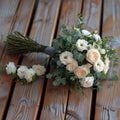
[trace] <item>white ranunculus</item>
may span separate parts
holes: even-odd
[[[25,74],[25,79],[28,81],[26,82],[31,82],[34,75],[35,75],[35,71],[31,68],[27,70]]]
[[[73,72],[78,66],[78,64],[76,60],[73,60],[71,63],[66,66],[66,69],[71,72]]]
[[[94,70],[97,72],[99,72],[103,71],[104,67],[105,66],[103,61],[100,59],[99,60],[95,62],[94,66]]]
[[[14,74],[16,71],[16,67],[14,63],[15,62],[9,62],[6,66],[6,70],[7,74]]]
[[[66,65],[72,62],[73,58],[73,54],[71,53],[72,52],[66,51],[62,53],[61,53],[59,57],[62,64]]]
[[[88,44],[89,43],[85,40],[83,39],[78,39],[76,43],[76,46],[78,50],[82,52],[83,50],[87,50]]]
[[[91,63],[92,64],[93,64],[100,59],[101,56],[100,55],[99,51],[96,49],[92,49],[88,50],[88,51],[86,55],[86,57],[87,61]]]
[[[75,74],[77,78],[82,78],[86,77],[86,74],[87,76],[90,72],[90,70],[88,66],[84,65],[80,66],[79,67],[75,69],[74,74]]]
[[[81,31],[84,36],[90,36],[92,34],[87,30],[83,30]]]
[[[105,60],[105,65],[103,71],[105,74],[108,72],[110,64],[110,61],[108,57],[106,55]]]
[[[92,76],[88,77],[86,77],[82,79],[84,80],[80,81],[82,86],[86,88],[88,87],[92,87],[94,82],[94,77]]]
[[[105,49],[101,49],[99,50],[101,54],[105,54],[106,53]]]
[[[38,65],[34,65],[33,64],[32,69],[35,71],[36,75],[40,76],[44,74],[46,70],[44,66]]]
[[[95,39],[97,41],[101,40],[101,37],[97,34],[93,34],[93,36]]]
[[[20,66],[17,70],[17,74],[21,80],[22,79],[25,77],[25,74],[28,69],[27,67],[22,65],[23,66]]]

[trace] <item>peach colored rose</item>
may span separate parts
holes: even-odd
[[[74,74],[78,77],[76,78],[83,78],[90,73],[90,69],[85,65],[81,65],[83,66],[79,66],[76,70],[75,68]]]
[[[100,55],[99,51],[96,49],[92,49],[88,50],[88,51],[86,55],[86,57],[87,61],[91,63],[92,64],[93,64],[100,59],[101,56]]]
[[[71,72],[73,72],[78,66],[78,64],[76,60],[73,60],[71,63],[66,66],[66,69]]]

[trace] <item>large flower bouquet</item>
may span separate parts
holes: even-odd
[[[89,87],[96,86],[98,89],[102,87],[101,80],[117,80],[117,76],[115,71],[112,71],[112,74],[109,74],[108,72],[110,68],[110,63],[112,66],[116,64],[118,59],[115,50],[111,48],[111,44],[108,44],[112,41],[112,37],[108,37],[102,38],[98,35],[97,31],[90,32],[84,28],[82,27],[83,23],[82,17],[79,15],[78,23],[76,26],[72,27],[72,30],[68,30],[66,26],[64,24],[62,27],[62,35],[61,35],[53,41],[53,43],[52,47],[49,47],[41,45],[37,43],[30,38],[24,36],[17,32],[8,36],[7,43],[8,48],[8,52],[13,53],[17,53],[21,54],[35,52],[43,52],[50,55],[51,59],[51,63],[53,67],[53,71],[47,75],[47,78],[53,78],[53,85],[57,86],[69,84],[80,90],[84,87]],[[17,77],[15,78],[19,79],[25,83],[28,83],[33,81],[37,79],[39,75],[40,75],[44,74],[45,70],[46,69],[42,66],[38,65],[35,65],[28,69],[26,66],[19,66],[16,71],[16,67],[14,67],[14,72],[13,72]],[[7,74],[8,72],[9,64],[12,64],[10,63],[6,66]],[[37,75],[37,77],[34,76]],[[12,67],[14,66],[13,64]]]

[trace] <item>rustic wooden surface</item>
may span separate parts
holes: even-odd
[[[11,29],[12,31],[17,30],[20,31],[21,33],[26,34],[27,31],[27,28],[28,28],[28,23],[30,21],[30,16],[32,11],[31,10],[33,9],[33,5],[34,3],[33,3],[33,0],[30,0],[30,1],[18,1],[16,0],[15,2],[14,0],[10,0],[9,2],[8,0],[4,0],[2,3],[2,4],[0,4],[2,6],[2,4],[4,5],[4,9],[2,9],[3,13],[5,12],[6,14],[3,15],[7,15],[5,17],[7,17],[8,18],[8,21],[11,21],[11,19],[14,19],[12,20],[10,28],[9,28],[9,25],[10,23],[8,24],[8,26],[6,25],[8,27],[8,30],[5,28],[6,31],[2,31],[3,28],[1,28],[1,31],[2,31],[1,33],[4,34],[5,33],[6,34],[6,31],[10,31]],[[4,113],[6,108],[9,107],[7,106],[7,102],[10,102],[8,101],[11,93],[11,89],[13,85],[13,82],[12,81],[13,81],[13,78],[11,76],[6,76],[6,74],[2,74],[0,78],[0,119],[2,119]],[[11,56],[7,54],[6,49],[4,49],[1,57],[0,64],[2,65],[2,64],[7,64],[9,61],[14,61],[17,64],[19,59],[19,56],[15,56],[13,55]],[[6,21],[7,19],[4,18],[4,16],[3,17]],[[13,8],[16,8],[16,9],[13,9]],[[24,19],[24,21],[22,19]],[[2,32],[4,32],[4,33],[2,33]],[[8,8],[10,8],[8,9]],[[10,17],[12,17],[10,18]],[[8,7],[8,8],[7,7]],[[6,8],[7,8],[7,9]],[[6,11],[7,10],[7,11]],[[1,17],[2,18],[2,17]],[[3,21],[2,22],[3,22]],[[5,21],[4,21],[5,22]],[[1,23],[2,24],[2,23]],[[4,23],[5,24],[5,23]],[[3,27],[4,27],[4,26]],[[4,36],[5,37],[5,36]]]
[[[28,35],[39,43],[45,45],[51,45],[53,39],[61,33],[61,25],[66,24],[70,30],[71,26],[77,23],[77,13],[82,13],[84,18],[85,26],[89,31],[97,30],[103,37],[111,35],[115,37],[115,41],[113,45],[118,52],[119,57],[120,55],[120,17],[119,13],[120,9],[120,0],[0,0],[0,65],[8,63],[9,61],[13,61],[17,64],[23,64],[27,65],[36,64],[44,64],[47,57],[46,55],[39,53],[30,54],[22,57],[24,59],[21,59],[21,56],[13,55],[12,56],[8,55],[5,45],[5,40],[8,33],[15,31],[19,31],[25,35]],[[32,84],[26,85],[25,86],[20,83],[14,83],[12,76],[8,76],[4,73],[5,74],[0,75],[0,120],[40,120],[91,120],[120,120],[120,81],[112,82],[108,81],[103,83],[103,89],[97,92],[97,97],[91,89],[85,89],[85,96],[73,89],[70,93],[67,86],[54,87],[52,84],[52,80],[47,80],[45,75],[37,81]],[[118,72],[118,75],[120,79],[120,64],[115,68]],[[46,68],[50,71],[47,63]]]
[[[112,82],[108,81],[103,83],[104,85],[102,90],[98,92],[97,96],[96,105],[96,111],[95,120],[120,120],[120,81],[118,81]],[[104,3],[104,12],[103,19],[102,32],[102,36],[107,36],[109,35],[114,36],[115,40],[115,43],[114,41],[113,45],[116,49],[118,52],[119,58],[120,56],[120,21],[120,13],[119,15],[120,7],[120,0],[105,0]],[[120,80],[120,61],[119,59],[119,63],[117,67],[115,68],[118,73],[119,78]]]

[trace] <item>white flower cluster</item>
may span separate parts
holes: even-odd
[[[70,72],[73,72],[78,79],[80,79],[80,82],[83,87],[89,87],[93,86],[94,80],[94,76],[88,74],[90,74],[91,73],[90,68],[93,67],[93,70],[98,73],[100,72],[104,72],[105,75],[108,72],[110,61],[106,54],[103,61],[103,58],[100,56],[106,53],[105,49],[101,48],[99,44],[97,44],[97,42],[101,43],[101,37],[96,33],[92,34],[88,31],[86,30],[82,30],[81,33],[82,36],[93,37],[95,40],[96,41],[92,44],[88,44],[90,43],[86,40],[82,38],[83,39],[78,39],[76,43],[76,49],[80,52],[86,51],[86,57],[85,55],[87,63],[83,65],[81,65],[79,66],[77,61],[73,58],[73,56],[72,52],[66,51],[60,54],[59,58],[61,62],[61,63],[65,65],[67,70]]]
[[[33,78],[35,75],[40,76],[44,74],[46,70],[44,66],[38,65],[34,65],[30,68],[26,67],[28,66],[21,65],[17,70],[17,68],[14,63],[15,62],[9,62],[6,66],[6,70],[7,74],[17,74],[17,75],[20,79],[24,79],[28,82],[32,82],[33,80]]]

